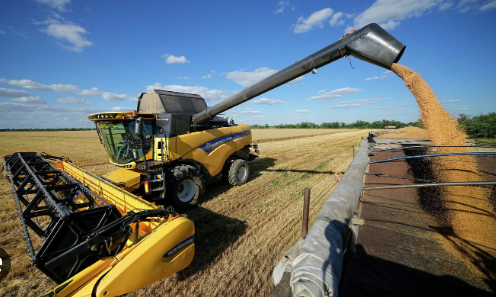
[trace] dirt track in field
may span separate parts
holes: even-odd
[[[254,130],[254,139],[273,139],[278,141],[260,142],[261,157],[251,163],[251,174],[248,183],[239,187],[231,187],[225,181],[207,187],[205,201],[196,209],[189,212],[188,216],[196,223],[196,254],[192,264],[184,271],[130,294],[130,296],[258,296],[271,295],[271,271],[286,250],[295,243],[300,234],[303,189],[309,186],[312,190],[310,218],[312,223],[322,204],[335,186],[333,173],[345,171],[352,159],[352,145],[358,145],[361,137],[368,135],[366,130],[331,131],[323,134],[317,129],[314,137],[306,133],[305,138],[280,139],[281,130],[275,130],[273,135],[257,136],[258,130]],[[7,278],[1,281],[0,296],[36,296],[42,294],[53,287],[54,283],[30,265],[22,231],[8,183],[1,181],[0,186],[0,245],[12,256],[12,269]],[[65,139],[55,135],[36,135],[30,134],[9,135],[0,133],[0,156],[19,151],[42,151],[71,158],[76,165],[95,174],[103,174],[116,168],[108,163],[108,157],[95,134],[84,132],[84,136]]]

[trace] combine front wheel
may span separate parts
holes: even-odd
[[[174,168],[173,173],[175,181],[174,185],[169,193],[172,199],[172,202],[178,210],[186,210],[193,207],[197,205],[200,199],[203,194],[204,188],[204,182],[200,171],[196,167],[189,165],[182,165]]]
[[[233,161],[230,166],[228,174],[228,180],[231,185],[236,186],[243,185],[248,180],[249,172],[249,166],[246,160],[240,159]]]

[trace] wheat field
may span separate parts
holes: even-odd
[[[136,296],[266,296],[272,294],[271,274],[274,267],[286,250],[296,242],[300,235],[304,188],[311,187],[310,222],[314,220],[322,204],[332,191],[336,183],[332,173],[345,171],[352,159],[353,151],[352,146],[357,146],[361,138],[367,135],[368,130],[296,129],[253,129],[253,141],[259,143],[260,157],[250,163],[251,173],[248,182],[240,187],[232,187],[226,182],[218,182],[207,187],[204,201],[199,207],[188,212],[188,217],[194,221],[196,230],[195,238],[196,250],[194,261],[187,269],[127,295]],[[19,151],[33,151],[68,157],[79,167],[93,174],[100,175],[117,169],[108,163],[108,156],[99,141],[95,131],[59,132],[0,132],[0,157]],[[0,184],[0,246],[8,252],[12,261],[12,268],[7,278],[1,281],[0,296],[37,296],[54,287],[55,283],[39,271],[31,266],[10,186],[5,179]]]

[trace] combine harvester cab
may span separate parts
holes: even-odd
[[[16,153],[5,158],[5,174],[11,184],[31,259],[34,265],[59,285],[45,296],[115,296],[125,294],[143,287],[185,268],[191,263],[194,255],[194,225],[192,221],[171,211],[163,209],[86,172],[76,167],[66,160],[36,153]]]

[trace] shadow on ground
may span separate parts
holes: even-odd
[[[249,162],[250,169],[250,173],[249,178],[246,184],[248,185],[254,180],[261,176],[261,172],[265,171],[269,168],[274,166],[277,159],[271,158],[258,158]],[[233,187],[233,186],[228,183],[224,173],[224,178],[221,180],[208,185],[207,186],[204,195],[203,202],[211,200],[227,191]]]
[[[245,233],[246,227],[245,222],[216,213],[202,207],[198,207],[188,212],[188,218],[194,222],[195,226],[195,255],[192,263],[189,267],[182,271],[178,272],[179,279],[183,280],[206,269],[212,263],[216,261],[223,251],[233,244],[241,236]]]
[[[438,223],[441,226],[451,226],[451,216],[442,198],[443,196],[443,190],[439,187],[421,187],[417,189],[420,204],[423,210],[430,214]],[[423,180],[436,181],[437,178],[434,173],[431,160],[428,158],[415,158],[411,159],[406,159],[406,161],[410,167],[410,175],[417,180]],[[428,154],[427,148],[423,147],[422,148],[412,149],[405,149],[404,152],[406,156],[412,156]],[[405,144],[401,145],[407,148],[412,145]]]
[[[492,293],[479,289],[456,277],[447,275],[436,275],[389,261],[368,254],[361,244],[356,246],[357,252],[352,257],[350,269],[347,272],[347,286],[340,296],[494,296]]]

